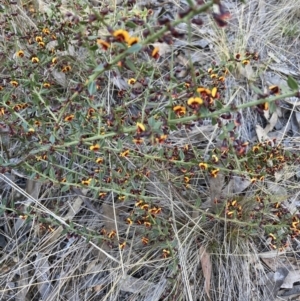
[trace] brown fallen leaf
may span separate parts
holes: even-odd
[[[246,66],[244,66],[241,64],[240,63],[237,67],[239,74],[240,74],[246,78],[250,81],[255,81],[256,77],[255,73],[251,65],[250,64]]]
[[[263,129],[260,125],[256,125],[256,129],[255,127],[256,132],[259,142],[264,142],[265,140],[269,140],[269,138],[267,134],[264,129],[264,127]]]
[[[226,187],[223,188],[223,194],[227,194],[228,195],[232,194],[236,194],[240,193],[246,189],[250,186],[251,182],[249,179],[240,177],[241,176],[234,176],[228,183]]]
[[[297,270],[290,271],[286,278],[285,277],[283,284],[282,282],[281,288],[288,289],[289,289],[293,288],[294,284],[294,283],[298,283],[300,280],[300,274],[299,269],[295,269]]]
[[[95,292],[99,292],[104,289],[105,286],[103,285],[97,285],[93,287],[93,288]]]
[[[275,126],[277,122],[278,118],[277,112],[274,112],[271,117],[267,118],[268,122],[267,126],[264,128],[264,132],[267,134],[274,129]],[[268,112],[270,111],[265,111]],[[265,116],[266,118],[266,115]]]
[[[71,206],[63,220],[67,220],[72,221],[74,217],[81,209],[84,202],[84,199],[79,195],[71,202]],[[63,231],[63,227],[59,226],[56,230],[47,236],[49,237],[45,240],[40,248],[40,251],[46,253],[50,250],[49,245],[57,241]],[[84,189],[81,191],[83,195],[87,195],[88,189]],[[37,227],[39,227],[38,224]]]
[[[151,44],[154,48],[155,47],[159,49],[159,55],[162,56],[172,51],[172,50],[171,46],[166,43],[163,43],[158,42]]]
[[[285,289],[289,289],[293,288],[294,283],[299,282],[300,280],[300,274],[298,265],[298,261],[296,260],[292,257],[280,256],[275,256],[277,257],[262,258],[262,260],[271,270],[275,272],[278,268],[279,267],[284,267],[288,272],[285,276],[281,284],[280,283],[280,287]]]
[[[210,195],[211,207],[215,209],[216,205],[215,200],[221,201],[220,200],[222,196],[222,192],[225,181],[225,178],[223,174],[221,173],[219,173],[216,178],[212,177],[209,180],[209,189]]]
[[[205,283],[204,288],[207,295],[210,300],[211,300],[210,295],[210,286],[212,270],[212,265],[210,257],[210,254],[206,251],[205,247],[201,246],[200,247],[200,260],[203,272],[203,274],[205,279]]]

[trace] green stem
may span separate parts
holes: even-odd
[[[91,136],[93,137],[83,138],[81,141],[77,139],[69,142],[67,142],[61,145],[48,145],[42,146],[29,154],[33,155],[39,153],[43,151],[47,151],[51,146],[55,149],[59,150],[61,148],[77,145],[81,142],[85,143],[100,140],[116,136],[120,133],[115,132],[111,132],[106,134]],[[194,115],[189,116],[181,118],[170,120],[168,121],[168,125],[171,125],[190,122],[196,120],[200,118],[208,118],[217,117],[224,113],[234,110],[229,105],[217,111],[208,113],[200,116]],[[284,95],[273,96],[269,98],[265,98],[249,102],[236,106],[236,110],[242,109],[255,106],[267,102],[272,102],[281,99],[289,97],[295,96],[297,92],[291,92]],[[123,128],[121,132],[124,133],[131,133],[137,130],[136,126],[130,126],[132,127]]]
[[[33,91],[34,93],[42,103],[47,110],[48,112],[52,117],[55,122],[58,122],[58,120],[55,115],[51,110],[49,107],[50,106],[47,106],[43,98],[40,93],[36,90],[36,89],[35,87]]]
[[[181,118],[170,120],[168,122],[169,125],[181,123],[185,123],[196,120],[200,118],[210,118],[217,117],[222,114],[230,111],[244,109],[250,107],[251,107],[264,103],[268,102],[268,103],[281,99],[295,96],[297,92],[293,91],[295,92],[291,92],[284,95],[280,95],[274,96],[268,98],[264,98],[257,100],[249,102],[244,103],[235,107],[235,109],[229,106],[227,106],[217,111],[211,112],[200,116],[193,114],[193,115]]]
[[[194,9],[188,14],[183,18],[180,18],[171,23],[170,26],[173,27],[181,23],[187,22],[189,20],[198,14],[207,10],[213,5],[213,1],[209,1],[197,9]],[[169,26],[164,26],[164,27],[144,40],[142,43],[143,46],[148,45],[153,42],[157,40],[158,38],[162,37],[164,33],[165,33],[169,30]],[[99,70],[95,71],[89,78],[89,79],[85,84],[85,86],[87,86],[92,82],[101,74],[105,71],[105,68],[99,66]],[[128,55],[127,51],[124,51],[124,52],[115,57],[109,64],[109,66],[112,66],[116,64]],[[70,98],[73,99],[73,96]]]

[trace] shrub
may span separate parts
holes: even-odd
[[[228,102],[226,80],[227,76],[259,61],[259,53],[246,50],[242,53],[233,53],[223,62],[212,62],[209,70],[201,70],[189,59],[185,65],[175,65],[175,55],[172,49],[176,39],[188,37],[189,33],[181,30],[179,24],[200,26],[207,17],[204,13],[215,3],[220,11],[211,15],[218,27],[226,27],[229,14],[218,1],[191,3],[179,15],[175,21],[162,16],[154,23],[151,8],[141,9],[129,0],[123,11],[114,10],[107,6],[97,10],[85,3],[78,2],[72,9],[65,9],[59,4],[51,4],[43,14],[30,7],[19,8],[15,3],[5,4],[2,24],[4,31],[2,44],[5,55],[0,64],[3,74],[0,90],[2,102],[0,107],[2,140],[0,161],[2,177],[8,181],[7,175],[15,172],[19,177],[43,184],[41,193],[34,198],[27,195],[12,182],[7,182],[29,199],[28,203],[10,201],[9,197],[3,201],[2,214],[11,219],[24,219],[26,223],[40,227],[39,239],[48,231],[63,235],[63,239],[84,239],[110,259],[122,265],[123,274],[136,275],[143,269],[150,271],[149,282],[160,276],[152,268],[159,267],[169,282],[165,290],[165,299],[181,295],[180,286],[171,287],[175,280],[181,282],[187,272],[198,273],[188,261],[197,262],[196,255],[201,250],[201,262],[204,277],[200,281],[202,288],[206,280],[205,293],[220,301],[224,292],[212,292],[209,287],[211,270],[205,270],[205,264],[211,263],[208,254],[225,253],[225,260],[231,252],[241,255],[246,249],[245,244],[254,244],[261,250],[287,248],[291,239],[299,237],[299,215],[290,211],[282,203],[287,195],[276,192],[270,183],[276,183],[284,171],[299,163],[299,159],[293,151],[288,151],[276,140],[265,140],[260,136],[258,144],[243,140],[240,130],[243,125],[243,109],[250,108],[260,116],[273,115],[282,97],[299,96],[297,81],[290,77],[287,82],[289,89],[283,93],[278,86],[270,86],[266,92],[253,85],[257,99],[238,104]],[[67,211],[74,195],[93,217],[75,217],[80,207],[70,215]],[[210,135],[208,145],[203,145],[205,134]],[[18,246],[26,254],[27,242]],[[172,53],[171,57],[165,65],[165,53]],[[41,199],[53,199],[42,206]],[[213,261],[212,270],[218,269],[217,263]],[[37,249],[44,245],[39,242]]]

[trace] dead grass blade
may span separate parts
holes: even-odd
[[[215,205],[215,200],[220,200],[222,193],[224,182],[224,175],[220,173],[219,173],[217,177],[215,178],[211,177],[209,180],[210,197],[211,203],[211,205],[214,209]]]
[[[49,262],[48,261],[48,257],[44,255],[46,254],[40,253],[37,254],[37,255],[34,263],[36,271],[36,277],[38,285],[38,289],[43,299],[46,300],[50,295],[53,289],[53,288],[49,280],[50,270]]]
[[[199,250],[200,256],[200,260],[205,280],[204,288],[207,295],[210,300],[211,300],[210,293],[210,287],[212,271],[212,265],[210,255],[206,250],[206,248],[202,246],[200,246],[200,252]]]

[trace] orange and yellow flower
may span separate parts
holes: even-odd
[[[43,85],[44,88],[50,88],[51,84],[47,82],[44,82]]]
[[[24,56],[24,51],[23,50],[19,50],[16,54],[17,57],[23,58]]]
[[[144,124],[137,122],[136,127],[137,125],[137,132],[140,133],[145,131],[146,129]]]
[[[102,162],[104,161],[102,157],[98,157],[99,158],[96,158],[95,162],[98,164],[104,163]]]
[[[280,88],[278,86],[274,85],[273,85],[269,87],[270,93],[270,94],[274,95],[273,94],[277,95],[280,94]]]
[[[216,178],[220,170],[217,168],[218,169],[211,170],[210,175],[214,178]]]
[[[144,245],[147,245],[149,242],[149,238],[145,237],[141,237],[143,238],[141,240]]]
[[[167,258],[170,257],[171,252],[167,249],[163,249],[162,253],[164,254],[162,254],[163,258]]]
[[[214,99],[217,95],[217,91],[218,93],[217,87],[213,87],[212,92],[211,90],[211,95]]]
[[[114,230],[113,230],[108,234],[108,238],[113,239],[116,235],[116,231]]]
[[[99,197],[103,199],[107,194],[106,192],[101,192],[97,195],[99,195]]]
[[[101,39],[97,39],[97,44],[102,47],[103,50],[107,50],[110,46],[110,42],[109,44],[107,41]]]
[[[42,125],[41,121],[37,120],[36,121],[35,119],[34,124],[36,127],[40,127]]]
[[[118,30],[117,30],[113,32],[113,36],[120,42],[124,42],[128,43],[130,39],[130,37],[129,33],[125,30],[120,29]]]
[[[173,111],[178,115],[180,116],[186,114],[186,108],[183,106],[178,106],[180,105],[173,107]]]
[[[142,138],[135,138],[133,139],[133,143],[134,143],[138,145],[142,144],[144,141],[144,139]]]
[[[124,249],[126,246],[126,242],[122,242],[124,243],[120,243],[119,246],[120,250],[124,250]]]
[[[201,162],[200,164],[199,162],[199,166],[202,170],[206,170],[208,168],[208,164],[207,164],[203,162]]]
[[[44,41],[43,40],[42,36],[37,36],[36,35],[35,40],[37,43]]]
[[[125,222],[130,225],[134,224],[133,223],[132,219],[128,218],[126,218]]]
[[[63,67],[62,65],[61,71],[64,73],[66,73],[72,70],[72,67],[69,65],[64,65]]]
[[[218,163],[219,159],[216,155],[212,155],[212,162],[214,163]]]
[[[136,79],[132,78],[128,79],[127,83],[130,85],[132,85],[136,83]]]
[[[88,148],[92,151],[98,151],[100,149],[100,145],[98,144],[93,144],[95,145],[92,145]]]
[[[81,183],[84,185],[89,186],[92,180],[92,178],[90,178],[86,180],[82,180]]]
[[[155,140],[157,143],[161,143],[165,142],[165,141],[168,137],[168,135],[164,134],[163,135],[159,135],[161,136],[155,138]]]
[[[69,122],[73,120],[75,116],[76,115],[72,114],[67,116],[64,118],[64,121]]]
[[[154,48],[151,53],[151,55],[154,59],[158,59],[159,57],[159,48],[158,47],[154,47]]]
[[[18,87],[19,83],[17,81],[13,80],[9,82],[11,83],[10,84],[15,87]]]
[[[135,37],[130,37],[127,43],[130,47],[131,46],[139,42],[139,38]]]
[[[34,55],[31,59],[31,62],[34,63],[39,63],[39,58],[35,56]]]
[[[203,104],[203,100],[199,97],[192,97],[190,98],[189,98],[187,102],[189,106],[193,107],[198,106]]]
[[[118,200],[123,201],[125,200],[126,196],[124,195],[120,195],[119,197],[118,195]]]
[[[43,28],[42,31],[43,34],[48,35],[50,34],[50,32],[49,28]]]
[[[210,89],[205,88],[203,87],[199,87],[198,89],[197,87],[197,92],[204,95],[211,95],[211,93]]]
[[[120,153],[120,157],[128,157],[129,155],[129,150],[125,150],[125,151]]]
[[[45,43],[43,42],[38,42],[39,47],[44,48],[45,47]]]

